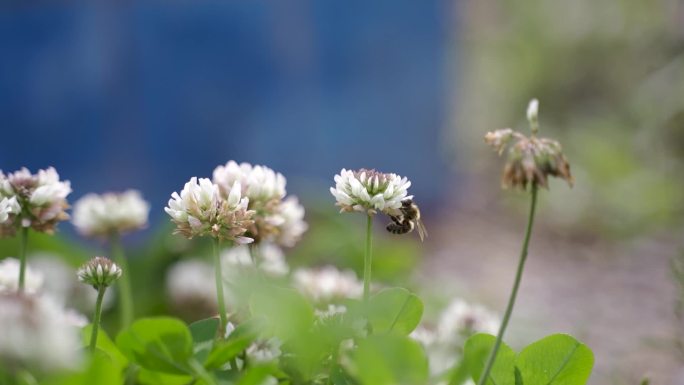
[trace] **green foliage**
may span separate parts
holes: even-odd
[[[410,334],[417,326],[421,319],[423,312],[423,303],[416,295],[403,288],[392,288],[384,289],[370,298],[367,314],[371,326],[374,333],[395,332],[406,335]]]
[[[553,334],[529,345],[516,355],[512,349],[503,343],[500,348],[495,363],[486,385],[585,385],[592,370],[594,359],[593,354],[589,348],[572,337],[565,334]],[[470,337],[466,342],[464,350],[464,358],[461,366],[453,372],[451,385],[462,384],[468,377],[463,375],[468,372],[477,383],[486,361],[497,337],[486,334],[477,334]]]
[[[211,352],[218,333],[220,322],[218,318],[215,317],[202,320],[192,323],[189,327],[193,342],[193,353],[195,358],[200,362],[204,362]]]
[[[123,375],[121,371],[112,361],[109,355],[105,354],[100,352],[89,356],[89,360],[82,372],[60,376],[54,376],[41,382],[41,384],[48,385],[119,385],[123,384]]]
[[[167,317],[141,319],[133,323],[130,328],[120,333],[116,339],[116,344],[126,357],[131,361],[146,369],[171,374],[186,374],[193,373],[188,362],[193,355],[193,344],[191,332],[182,321]]]
[[[593,367],[594,359],[592,352],[589,348],[572,337],[565,334],[555,334],[546,337],[524,348],[517,357],[516,364],[520,371],[524,385],[582,385],[586,383]]]
[[[103,330],[99,328],[96,348],[109,358],[114,367],[123,370],[128,364],[128,359],[120,351],[115,344]],[[82,329],[81,333],[83,341],[85,347],[89,346],[92,332],[92,325],[88,325]]]
[[[361,384],[368,385],[389,385],[404,384],[408,385],[423,384],[428,380],[428,362],[422,347],[415,341],[407,337],[394,334],[384,334],[382,335],[374,335],[359,342],[358,347],[352,355],[352,361],[349,370],[357,377]]]
[[[209,355],[205,362],[205,367],[209,369],[217,369],[229,362],[250,346],[257,339],[258,332],[255,326],[259,324],[253,321],[242,324],[232,331],[227,339],[217,341],[214,348]]]

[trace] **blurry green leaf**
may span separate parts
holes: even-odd
[[[98,331],[98,336],[96,346],[96,348],[106,354],[115,366],[122,370],[128,365],[128,359],[121,352],[105,332],[100,328]],[[90,344],[92,329],[92,323],[82,329],[81,333],[84,344],[87,348]]]
[[[53,376],[40,382],[44,385],[91,385],[95,384],[100,385],[121,385],[124,381],[121,370],[114,364],[108,355],[101,351],[90,356],[88,364],[82,372],[61,376]]]
[[[119,334],[116,341],[118,347],[128,359],[149,370],[173,374],[183,374],[190,373],[187,364],[193,353],[192,337],[189,329],[182,321],[167,317],[141,319],[133,323],[130,327]]]
[[[214,347],[205,362],[206,369],[214,369],[219,368],[232,359],[236,357],[256,340],[259,334],[259,328],[264,326],[260,319],[251,319],[237,326],[230,334],[226,340],[220,340],[215,342]]]
[[[264,319],[267,330],[284,341],[298,336],[307,333],[313,325],[314,319],[313,307],[297,292],[290,289],[267,286],[262,286],[259,291],[255,292],[250,300],[250,309],[253,316]]]
[[[249,367],[243,374],[237,382],[236,385],[260,385],[264,384],[265,380],[269,378],[272,372],[272,368],[268,366],[256,366],[252,367]]]
[[[374,333],[378,333],[394,331],[406,335],[410,334],[416,327],[419,323],[423,312],[423,304],[419,298],[414,294],[403,288],[389,288],[383,290],[371,297],[368,308],[368,318]]]
[[[196,359],[201,362],[204,362],[212,349],[216,338],[217,337],[220,320],[215,317],[193,322],[189,327],[193,341],[193,352]]]
[[[478,382],[483,371],[490,352],[494,345],[496,337],[492,335],[479,333],[472,336],[465,343],[463,359],[464,364],[468,369],[474,381]],[[515,368],[516,354],[509,346],[502,342],[497,354],[496,360],[489,377],[485,385],[515,385]]]
[[[138,383],[142,385],[185,385],[191,383],[194,377],[187,375],[173,375],[145,369],[141,368],[138,373]]]
[[[555,334],[546,337],[524,348],[517,358],[517,365],[525,385],[583,385],[587,382],[593,366],[594,360],[593,354],[589,348],[571,336],[564,334]]]
[[[355,375],[361,384],[370,385],[393,385],[404,384],[408,385],[425,384],[428,379],[428,363],[422,347],[415,341],[407,337],[395,334],[384,334],[380,335],[373,335],[366,339],[359,341],[357,350],[353,353],[350,372]]]

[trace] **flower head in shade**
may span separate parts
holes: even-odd
[[[497,334],[501,322],[498,316],[494,313],[481,305],[468,303],[461,299],[454,299],[447,307],[440,316],[437,328],[437,332],[440,339],[459,338],[465,338],[477,332]]]
[[[107,258],[98,256],[93,258],[80,267],[77,273],[77,275],[80,281],[91,285],[96,288],[104,287],[108,287],[122,275],[122,271],[120,267]]]
[[[88,194],[77,201],[74,205],[72,222],[80,233],[86,236],[108,236],[114,233],[123,233],[144,228],[147,226],[149,210],[149,205],[137,190],[128,190],[122,193]]]
[[[0,293],[8,293],[17,292],[18,288],[18,281],[20,266],[19,260],[14,258],[6,258],[0,262]],[[43,287],[44,279],[43,274],[40,273],[27,266],[25,274],[24,291],[29,294],[34,294],[39,292]]]
[[[562,148],[559,142],[548,138],[537,138],[536,134],[538,130],[538,102],[534,99],[528,108],[528,117],[532,130],[532,135],[528,137],[509,128],[488,132],[485,136],[485,142],[493,147],[501,155],[508,147],[508,154],[502,178],[503,187],[519,187],[525,190],[528,185],[548,188],[548,176],[558,177],[566,180],[571,187],[574,181],[570,171],[570,166],[563,153]]]
[[[264,340],[259,340],[253,343],[247,348],[246,353],[250,361],[254,362],[263,363],[273,361],[279,358],[282,354],[280,347],[282,344],[281,340],[276,337]]]
[[[256,260],[254,261],[248,245],[240,245],[226,249],[221,254],[221,260],[225,267],[224,274],[227,280],[234,280],[234,274],[241,274],[240,269],[245,267],[251,268],[256,264],[259,269],[270,276],[274,277],[286,275],[289,271],[289,267],[285,261],[283,251],[278,246],[271,243],[261,243],[257,245],[252,245]]]
[[[10,174],[0,173],[0,196],[16,200],[10,203],[12,207],[11,216],[5,222],[0,234],[5,235],[13,235],[18,226],[29,227],[40,232],[53,233],[57,223],[70,218],[65,210],[69,207],[66,198],[71,192],[70,181],[60,181],[58,172],[52,167],[44,170],[39,170],[37,174],[33,174],[25,168]]]
[[[239,184],[242,194],[249,199],[249,209],[255,212],[253,225],[248,228],[247,236],[254,239],[256,243],[265,242],[273,242],[286,247],[293,246],[301,237],[308,227],[304,219],[304,209],[295,197],[286,197],[286,180],[284,176],[265,166],[246,163],[238,164],[231,160],[226,165],[218,166],[213,172],[213,181],[218,185],[222,196],[226,196]]]
[[[363,284],[358,279],[353,271],[349,270],[341,271],[332,266],[326,266],[318,269],[308,269],[304,268],[295,270],[293,274],[294,286],[305,295],[317,302],[328,302],[341,299],[350,298],[360,298],[363,292]]]
[[[174,192],[165,210],[171,217],[173,222],[177,225],[175,232],[190,238],[197,236],[210,236],[223,240],[230,240],[239,243],[248,243],[254,240],[244,235],[248,227],[255,223],[252,219],[254,212],[248,209],[249,199],[242,196],[240,183],[236,183],[225,197],[220,194],[219,187],[208,179],[193,177],[184,187],[180,194]]]
[[[402,204],[402,200],[413,198],[407,195],[411,182],[406,178],[393,173],[384,173],[373,170],[361,169],[357,171],[342,169],[340,173],[334,177],[336,185],[329,190],[337,201],[336,205],[341,207],[341,212],[357,211],[372,214],[379,212],[395,216]]]
[[[203,260],[194,258],[180,261],[171,266],[166,275],[166,292],[175,311],[190,319],[200,316],[207,317],[217,314],[217,294],[214,280],[208,279],[214,275],[213,265]]]
[[[74,315],[65,310],[49,296],[42,296],[14,293],[0,293],[0,370],[12,371],[18,368],[30,368],[42,371],[47,371],[77,367],[81,357],[80,331],[75,325]]]

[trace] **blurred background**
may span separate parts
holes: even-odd
[[[684,258],[684,5],[680,0],[639,1],[635,0],[526,0],[513,3],[467,0],[348,2],[297,0],[271,3],[248,1],[138,1],[89,3],[5,1],[0,6],[0,116],[3,138],[0,142],[0,168],[7,173],[26,165],[33,171],[53,165],[72,185],[71,203],[86,193],[138,188],[152,205],[150,228],[126,239],[134,265],[141,271],[134,283],[141,294],[138,313],[166,313],[168,307],[153,290],[164,285],[164,268],[187,253],[188,246],[172,235],[163,209],[172,191],[178,191],[191,176],[210,177],[214,167],[231,159],[267,165],[287,176],[289,193],[298,195],[308,210],[309,234],[290,254],[294,265],[330,262],[357,269],[361,266],[361,218],[337,215],[328,188],[340,168],[374,168],[407,176],[413,183],[411,191],[422,208],[430,237],[421,246],[415,239],[382,237],[379,241],[378,274],[382,280],[410,281],[438,304],[458,295],[502,312],[512,280],[527,210],[528,194],[500,189],[501,159],[482,143],[484,132],[506,126],[526,132],[525,109],[530,98],[539,98],[541,134],[561,140],[576,180],[574,189],[556,181],[542,195],[528,267],[507,339],[517,348],[551,332],[571,332],[595,350],[597,362],[590,384],[635,384],[646,375],[656,383],[684,384],[684,322],[675,310],[684,288],[684,278],[670,267]],[[61,255],[73,265],[104,246],[81,240],[66,222],[56,238],[38,238],[32,247]],[[15,253],[15,240],[2,240],[0,258]]]

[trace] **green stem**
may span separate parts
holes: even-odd
[[[367,220],[366,235],[366,244],[364,262],[364,277],[363,275],[364,282],[363,295],[364,303],[365,301],[367,304],[370,294],[371,270],[372,260],[372,214],[368,214]]]
[[[213,243],[214,268],[215,272],[215,281],[217,294],[218,306],[220,321],[220,331],[222,337],[227,324],[226,312],[224,299],[223,280],[220,255],[219,252],[220,240],[216,238]]]
[[[498,351],[502,342],[503,336],[511,316],[520,284],[528,251],[528,247],[534,220],[538,187],[533,184],[531,188],[531,204],[526,231],[524,240],[518,265],[514,283],[501,325],[496,338],[494,346],[488,357],[485,368],[478,382],[478,385],[484,385],[490,373],[495,362]]]
[[[110,235],[111,252],[115,262],[121,268],[123,273],[118,282],[119,292],[119,307],[121,328],[124,329],[129,327],[133,320],[134,316],[134,310],[130,277],[130,271],[127,258],[126,257],[121,242],[119,234],[115,232]]]
[[[92,330],[90,344],[90,348],[91,352],[94,352],[96,347],[99,327],[100,325],[101,313],[101,309],[104,296],[106,290],[106,286],[102,285],[97,288],[98,292],[98,295],[96,303],[95,311],[93,319]]]
[[[28,239],[29,229],[30,228],[22,226],[20,233],[20,249],[19,253],[20,259],[20,267],[19,276],[18,291],[23,293],[25,285],[26,257]]]

